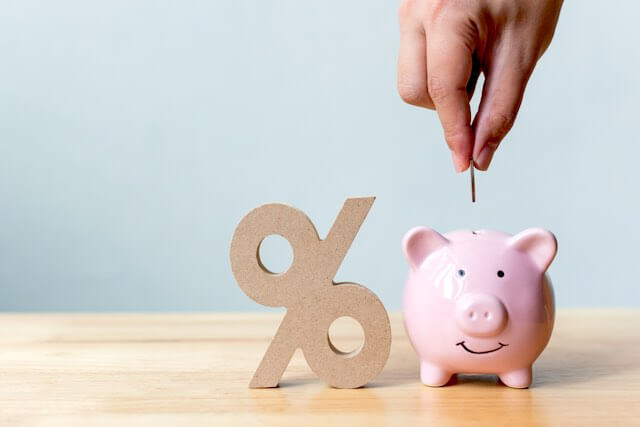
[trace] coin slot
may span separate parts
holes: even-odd
[[[359,353],[364,344],[364,331],[360,323],[354,318],[347,316],[343,316],[334,320],[329,327],[327,339],[332,350],[337,354],[347,358],[353,357]]]
[[[257,253],[257,256],[260,267],[266,272],[272,274],[281,274],[287,271],[290,267],[293,261],[293,251],[291,246],[287,239],[279,235],[274,234],[266,237],[260,242]]]

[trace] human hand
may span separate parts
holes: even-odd
[[[563,0],[403,0],[399,10],[399,19],[401,39],[398,62],[398,90],[402,99],[410,104],[436,110],[442,125],[446,141],[452,152],[454,167],[459,172],[466,170],[472,158],[476,167],[486,171],[500,142],[512,127],[522,100],[527,82],[537,62],[551,42]],[[479,107],[472,123],[469,102],[481,72],[486,76]]]

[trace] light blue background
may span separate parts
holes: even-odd
[[[399,247],[403,233],[419,223],[444,231],[459,228],[493,228],[514,233],[534,225],[555,231],[561,248],[551,270],[559,306],[639,306],[639,135],[640,64],[637,2],[566,1],[554,41],[532,77],[516,126],[503,144],[489,173],[477,174],[479,203],[470,204],[468,175],[455,175],[434,113],[402,104],[395,91],[395,67],[398,38],[395,1],[40,1],[0,2],[0,310],[103,311],[262,310],[236,287],[228,263],[228,246],[236,223],[249,209],[268,201],[287,201],[308,213],[324,237],[346,196],[371,194],[379,196],[335,279],[360,282],[375,291],[391,311],[399,309],[406,264]],[[270,255],[271,262],[283,263],[284,250]]]

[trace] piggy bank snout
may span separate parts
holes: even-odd
[[[468,335],[480,337],[486,337],[495,336],[503,330],[506,324],[507,318],[507,312],[501,301],[497,298],[488,294],[468,293],[459,297],[456,303],[456,322],[459,328]]]

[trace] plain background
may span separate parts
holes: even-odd
[[[532,76],[517,123],[501,147],[489,172],[477,174],[479,203],[470,204],[468,175],[455,175],[435,113],[403,104],[394,89],[398,34],[395,1],[71,1],[1,1],[0,6],[0,310],[109,311],[264,310],[236,287],[228,264],[228,247],[235,225],[248,210],[268,201],[287,201],[308,213],[324,237],[346,196],[375,194],[378,198],[335,278],[371,287],[390,310],[398,310],[407,267],[400,248],[401,237],[409,228],[423,223],[443,232],[460,228],[492,228],[514,233],[533,226],[547,227],[559,237],[559,253],[550,270],[559,306],[640,306],[638,209],[640,63],[637,1],[566,1],[554,41]],[[283,267],[287,260],[286,245],[273,245],[265,254],[267,266]]]

